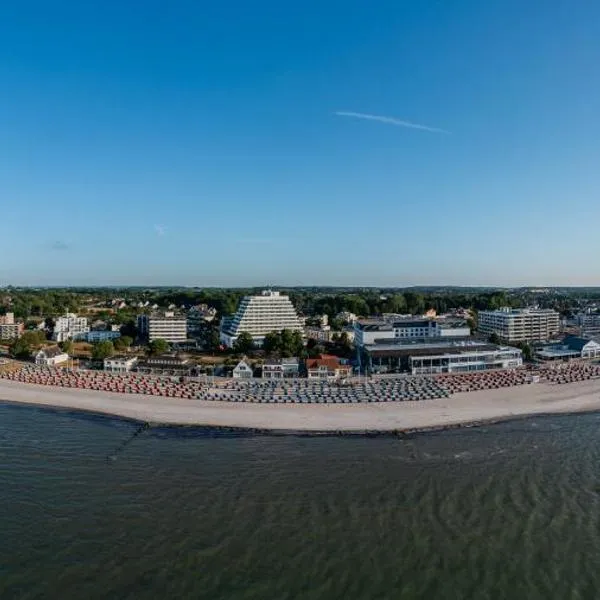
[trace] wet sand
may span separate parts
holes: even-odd
[[[517,387],[457,394],[449,398],[414,402],[378,403],[347,405],[331,404],[315,405],[231,403],[181,399],[40,386],[0,380],[0,400],[11,402],[87,411],[118,416],[145,422],[174,425],[195,425],[289,431],[379,431],[432,429],[458,425],[494,421],[528,415],[596,411],[600,409],[600,379],[562,385],[538,384]]]

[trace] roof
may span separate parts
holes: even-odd
[[[41,352],[43,352],[47,358],[54,358],[60,355],[64,354],[64,352],[57,346],[52,346],[41,349]]]
[[[251,370],[251,367],[243,360],[241,360],[234,368],[234,370],[237,369]]]
[[[593,341],[589,339],[581,337],[571,335],[564,338],[562,344],[570,350],[580,352],[583,350],[586,345]]]
[[[324,366],[331,370],[337,369],[343,366],[339,358],[335,356],[331,355],[320,355],[319,357],[307,359],[306,364],[307,369],[312,369],[322,367]]]
[[[396,343],[376,344],[366,345],[364,348],[367,353],[372,356],[388,356],[392,357],[407,356],[421,356],[431,354],[459,354],[476,351],[482,352],[489,351],[507,349],[507,347],[503,347],[485,342],[469,339],[463,340],[459,339],[439,338],[422,338],[414,340],[401,340]]]
[[[295,357],[291,357],[287,358],[274,358],[265,360],[264,366],[276,366],[285,364],[288,365],[298,365],[299,359]]]

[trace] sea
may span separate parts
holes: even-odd
[[[139,423],[101,416],[0,403],[0,599],[224,599],[247,600],[528,599],[592,599],[600,597],[600,414],[586,414],[531,418],[492,425],[396,437],[274,436],[196,428],[140,427]]]

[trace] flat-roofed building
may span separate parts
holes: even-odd
[[[581,336],[587,338],[600,337],[600,313],[585,312],[587,313],[580,313],[575,316],[575,322]]]
[[[65,315],[57,318],[55,322],[52,339],[57,342],[63,342],[69,340],[76,340],[85,339],[85,335],[90,331],[88,320],[86,317],[81,317],[73,313],[66,313]]]
[[[185,315],[178,314],[173,311],[166,311],[161,313],[157,312],[148,315],[144,314],[138,315],[137,323],[140,335],[149,342],[159,339],[172,343],[184,343],[187,339],[187,319]]]
[[[279,332],[285,329],[292,331],[303,332],[303,326],[289,297],[278,292],[265,289],[260,295],[250,295],[243,298],[233,319],[222,319],[220,336],[222,343],[229,347],[233,347],[237,339],[241,333],[247,333],[251,335],[255,345],[261,346],[266,335],[273,332]]]
[[[405,317],[390,319],[370,319],[357,321],[354,326],[354,343],[360,347],[370,344],[388,342],[405,339],[436,338],[461,338],[470,336],[470,329],[464,320],[443,320],[427,317]]]
[[[0,340],[12,340],[17,339],[23,334],[24,330],[24,324],[19,322],[20,323],[11,322],[13,323],[0,323]]]
[[[414,374],[450,373],[515,368],[523,366],[522,353],[520,349],[504,346],[499,346],[471,338],[456,340],[437,338],[422,339],[418,340],[400,340],[394,343],[371,344],[362,348],[361,361],[371,373],[395,373],[408,372]]]
[[[559,313],[551,309],[540,309],[534,308],[518,309],[504,308],[499,310],[489,311],[480,311],[478,317],[478,330],[481,334],[488,335],[496,334],[501,339],[507,343],[545,341],[558,334],[560,327]]]
[[[112,356],[104,359],[104,370],[115,373],[125,373],[133,370],[139,359],[135,356]]]

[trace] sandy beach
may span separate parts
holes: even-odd
[[[494,421],[528,415],[595,411],[600,409],[600,380],[591,380],[563,385],[537,384],[517,387],[456,394],[449,398],[425,401],[344,405],[335,404],[301,405],[288,404],[270,405],[245,403],[216,402],[49,387],[0,380],[0,400],[4,401],[101,413],[158,424],[181,425],[196,425],[290,431],[347,431],[352,432],[433,429],[456,425]]]

